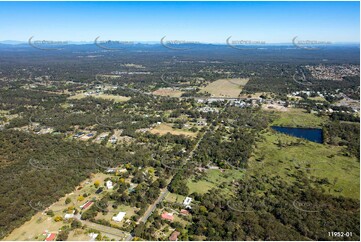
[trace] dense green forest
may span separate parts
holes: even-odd
[[[333,231],[350,231],[356,235],[351,238],[341,238],[345,240],[359,240],[359,202],[341,197],[338,198],[324,195],[320,189],[312,187],[301,171],[297,178],[303,182],[288,185],[278,177],[261,177],[253,176],[244,181],[239,181],[239,193],[236,197],[229,199],[224,199],[220,190],[214,190],[202,196],[195,196],[199,201],[199,208],[193,217],[192,225],[188,227],[188,238],[198,238],[194,236],[205,236],[210,240],[326,240],[330,240],[328,232]]]

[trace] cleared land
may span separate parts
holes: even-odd
[[[170,133],[174,135],[183,135],[192,137],[196,137],[197,133],[192,132],[190,131],[179,129],[175,129],[169,124],[162,123],[151,130],[149,131],[153,134],[166,135],[164,134]]]
[[[299,127],[307,127],[312,128],[321,127],[323,123],[327,122],[327,117],[323,116],[318,116],[314,114],[308,113],[303,109],[293,108],[288,108],[287,112],[275,112],[278,117],[271,125],[278,126]]]
[[[49,217],[48,215],[44,215],[40,212],[39,212],[31,218],[31,220],[26,222],[18,228],[15,229],[6,237],[2,240],[9,241],[20,241],[33,240],[37,240],[38,236],[41,236],[44,230],[48,230],[49,232],[53,232],[58,233],[58,231],[63,224],[61,223],[63,222],[54,222],[53,218]]]
[[[108,175],[100,173],[94,175],[94,177],[83,182],[71,193],[60,199],[49,207],[49,209],[54,211],[55,216],[51,217],[47,215],[42,211],[37,213],[28,221],[19,227],[13,230],[4,240],[19,241],[32,240],[36,240],[42,234],[44,230],[48,230],[50,232],[54,232],[58,233],[58,230],[64,225],[63,222],[55,222],[54,217],[58,215],[62,217],[66,214],[63,211],[70,207],[75,207],[80,210],[79,206],[83,204],[88,200],[94,197],[99,198],[104,194],[95,194],[96,189],[93,184],[95,181],[99,181],[102,187],[105,179],[110,176]],[[85,193],[89,193],[92,195],[86,198],[82,201],[78,201],[79,196]],[[67,197],[71,199],[72,202],[66,205],[65,200]]]
[[[109,212],[105,214],[101,213],[97,213],[99,214],[94,218],[99,219],[103,219],[110,222],[112,225],[117,226],[122,226],[126,220],[130,219],[135,213],[135,208],[129,206],[123,205],[118,206],[116,209],[113,208],[111,204],[109,204],[108,208],[107,208]],[[121,222],[116,222],[112,220],[112,217],[117,215],[120,212],[126,212],[126,214]]]
[[[104,94],[90,94],[86,95],[85,93],[80,93],[82,94],[77,94],[68,98],[68,99],[72,100],[73,99],[80,99],[88,97],[92,97],[102,99],[108,100],[112,100],[116,102],[124,102],[129,100],[131,98],[127,97],[114,95]]]
[[[79,229],[75,229],[75,230],[70,232],[69,234],[68,241],[89,241],[90,237],[83,231],[85,230]]]
[[[186,197],[178,194],[177,194],[169,192],[166,196],[165,199],[165,201],[169,202],[182,204],[185,198]]]
[[[171,88],[162,88],[160,89],[159,89],[153,92],[154,95],[164,96],[173,97],[182,97],[180,96],[184,93],[182,91]]]
[[[270,130],[262,134],[262,138],[257,142],[256,146],[255,155],[251,158],[249,162],[251,166],[257,163],[256,159],[262,159],[263,169],[252,169],[251,173],[257,176],[262,176],[262,174],[267,174],[273,176],[279,175],[285,182],[295,182],[294,173],[303,172],[309,178],[313,180],[319,180],[326,179],[330,183],[322,185],[325,192],[336,196],[343,195],[343,196],[358,199],[359,197],[360,181],[359,176],[360,164],[356,158],[344,156],[342,150],[344,147],[333,146],[306,141]]]
[[[275,110],[285,112],[289,110],[288,108],[283,106],[279,104],[275,104],[277,103],[273,104],[264,104],[262,105],[262,109],[267,110]]]
[[[229,190],[233,188],[230,184],[233,180],[237,180],[242,178],[243,176],[243,172],[239,170],[226,170],[214,169],[210,169],[205,172],[203,176],[200,180],[190,179],[188,180],[187,185],[188,186],[190,191],[189,193],[197,192],[198,193],[203,194],[207,193],[211,189],[219,187],[222,183],[226,183],[228,185],[222,188],[226,194]]]
[[[313,180],[326,180],[330,183],[322,185],[326,193],[337,196],[344,195],[342,196],[358,199],[360,194],[360,164],[357,158],[353,157],[345,156],[342,150],[346,147],[334,146],[312,142],[287,135],[269,129],[262,133],[260,139],[256,142],[254,155],[249,159],[249,166],[256,166],[262,164],[259,169],[252,169],[251,173],[258,176],[265,174],[275,176],[280,175],[286,182],[295,182],[294,173],[303,172],[309,178]],[[314,114],[308,113],[305,110],[292,108],[287,112],[275,112],[277,119],[270,125],[277,125],[295,127],[320,127],[327,121],[327,117],[319,117]],[[255,160],[263,160],[260,162]]]
[[[200,91],[200,92],[205,93],[210,93],[212,98],[213,97],[220,97],[231,98],[235,98],[239,97],[240,93],[249,80],[250,79],[244,78],[236,78],[232,79],[220,79],[209,84]]]

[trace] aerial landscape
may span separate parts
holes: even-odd
[[[360,2],[274,2],[0,2],[0,222],[0,241],[278,241],[341,240],[360,241]]]

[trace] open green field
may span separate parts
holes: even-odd
[[[120,226],[122,226],[126,220],[131,218],[135,213],[136,208],[124,205],[120,205],[115,209],[112,208],[112,207],[110,203],[108,207],[109,211],[109,212],[105,214],[104,214],[101,212],[97,214],[96,219],[103,219],[109,222],[113,225]],[[120,212],[126,212],[126,214],[121,222],[116,222],[112,220],[112,217],[117,215]]]
[[[214,188],[221,187],[219,186],[223,183],[227,183],[227,185],[223,188],[225,188],[224,192],[228,193],[231,188],[230,184],[233,180],[237,180],[242,178],[244,173],[242,172],[244,171],[236,170],[223,170],[223,171],[219,169],[210,169],[205,172],[203,177],[199,180],[189,179],[187,183],[187,185],[190,190],[190,194],[194,192],[201,193],[199,194],[204,194],[208,192],[210,190]]]
[[[161,88],[156,90],[152,93],[155,95],[163,96],[174,97],[181,97],[181,96],[184,92],[182,91],[170,88]]]
[[[175,193],[168,193],[165,198],[165,201],[175,203],[183,203],[183,202],[185,198],[186,197]]]
[[[154,128],[150,130],[150,133],[154,134],[165,135],[165,134],[170,133],[173,135],[183,135],[191,137],[196,137],[197,133],[186,130],[180,129],[176,129],[171,126],[171,124],[163,123],[159,125],[158,125]]]
[[[360,182],[359,175],[360,165],[357,158],[344,156],[342,150],[343,147],[333,146],[306,141],[270,130],[262,135],[262,139],[256,145],[255,155],[249,160],[250,164],[257,163],[256,159],[262,157],[263,168],[249,171],[253,174],[257,173],[258,176],[264,174],[268,176],[274,176],[278,175],[288,182],[295,182],[294,174],[301,171],[309,178],[316,179],[327,179],[330,183],[323,185],[325,192],[337,196],[341,195],[352,198],[359,199],[359,194]]]
[[[299,127],[307,127],[312,128],[321,127],[327,120],[329,118],[324,116],[320,117],[314,114],[308,113],[304,109],[292,108],[288,108],[290,109],[286,112],[275,112],[275,114],[279,117],[270,125],[274,126],[278,126]]]
[[[243,88],[247,83],[250,80],[247,78],[234,78],[230,79],[222,79],[212,82],[205,87],[201,89],[200,93],[207,93],[211,94],[211,97],[220,97],[237,98],[240,94]]]

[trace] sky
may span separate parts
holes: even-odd
[[[92,41],[99,36],[101,40],[136,41],[158,41],[166,35],[166,40],[191,41],[210,43],[225,43],[226,39],[231,36],[233,41],[241,40],[262,41],[269,43],[290,43],[296,35],[301,40],[311,40],[337,42],[360,42],[360,2],[0,2],[0,40],[13,40],[26,41],[32,36],[37,40],[68,41]]]

